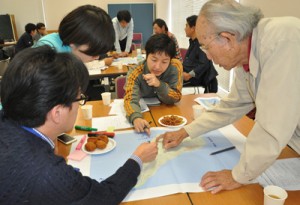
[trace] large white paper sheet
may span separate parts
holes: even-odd
[[[145,199],[183,192],[199,192],[203,191],[199,186],[199,182],[204,173],[208,171],[215,171],[225,169],[232,169],[234,165],[238,162],[245,141],[245,137],[240,133],[231,125],[198,137],[192,140],[188,138],[179,146],[170,150],[164,150],[160,142],[158,145],[159,149],[159,153],[155,161],[143,165],[143,169],[140,176],[137,184],[123,201],[131,201]],[[120,167],[121,167],[134,151],[139,144],[155,139],[159,135],[171,129],[157,127],[151,129],[151,133],[150,137],[143,133],[136,133],[132,130],[117,132],[114,138],[117,143],[117,147],[107,154],[99,156],[88,156],[81,163],[75,162],[69,160],[69,164],[84,170],[83,174],[95,179],[99,182],[110,176]],[[210,155],[211,152],[230,146],[234,145],[237,149],[215,155]],[[72,148],[73,150],[77,143],[73,143]]]
[[[130,123],[128,121],[125,116],[121,115],[115,115],[117,116],[100,117],[96,118],[92,118],[92,126],[93,128],[97,128],[100,131],[106,131],[108,127],[109,128],[114,127],[114,129],[121,129],[130,128],[134,126]]]
[[[110,115],[121,115],[126,116],[126,113],[124,107],[124,99],[115,99],[113,103],[110,104],[111,108],[109,114]],[[143,112],[141,113],[149,111],[149,108],[143,98],[141,98],[139,103],[141,108],[141,112]]]
[[[276,162],[270,167],[260,176],[256,179],[262,186],[273,185],[279,186],[286,190],[300,190],[300,158],[291,158],[287,159],[284,159],[276,160]]]

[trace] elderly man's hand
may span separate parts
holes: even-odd
[[[205,191],[211,190],[211,193],[214,194],[219,192],[222,190],[232,190],[241,187],[242,185],[234,180],[232,176],[231,170],[221,170],[223,171],[212,172],[208,172],[203,176],[201,180],[200,185]]]
[[[166,150],[167,149],[178,146],[182,141],[184,138],[188,137],[188,133],[186,132],[184,128],[179,129],[181,130],[171,132],[167,132],[163,134],[156,138],[157,143],[160,139],[163,139],[163,146]]]

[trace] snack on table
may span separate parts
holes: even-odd
[[[107,143],[101,140],[97,140],[96,145],[97,148],[102,149],[106,148],[107,144]]]
[[[161,122],[166,125],[173,126],[177,126],[182,124],[183,122],[183,118],[179,117],[175,115],[169,115],[171,116],[166,116],[162,118]]]
[[[109,140],[107,136],[106,135],[102,135],[97,137],[98,140],[102,140],[103,141],[107,144]]]
[[[91,137],[87,139],[87,142],[91,142],[96,143],[97,139],[98,138],[92,137]]]
[[[86,150],[91,152],[95,150],[96,148],[96,144],[92,142],[88,142],[85,144],[85,148]]]
[[[91,137],[87,139],[87,143],[85,145],[85,149],[90,152],[92,152],[96,150],[96,148],[100,149],[104,149],[106,148],[109,141],[108,136],[104,135],[100,135],[102,136],[95,137]]]

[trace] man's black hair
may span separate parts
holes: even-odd
[[[59,26],[59,35],[62,40],[64,45],[74,44],[78,46],[83,45],[88,45],[88,50],[83,52],[87,55],[92,56],[97,56],[106,53],[111,50],[112,45],[114,44],[115,38],[115,33],[110,16],[102,9],[98,7],[90,5],[85,5],[79,7],[72,11],[64,17]]]
[[[146,43],[145,48],[147,56],[150,54],[159,53],[164,53],[171,58],[171,59],[175,57],[176,53],[176,47],[174,42],[168,35],[164,34],[155,34],[151,36]]]
[[[28,23],[27,25],[26,23],[25,30],[29,35],[32,31],[36,30],[36,25],[32,23]]]
[[[195,27],[196,26],[197,16],[198,15],[193,15],[188,17],[187,16],[186,20],[190,28],[191,27]]]
[[[42,125],[45,123],[47,114],[51,109],[57,105],[61,105],[72,108],[72,104],[78,97],[80,93],[84,93],[87,87],[89,80],[89,75],[86,67],[80,60],[70,53],[58,53],[53,49],[48,46],[44,46],[40,47],[27,49],[18,53],[10,63],[1,81],[1,100],[3,108],[4,117],[14,121],[18,124],[30,127],[37,127]]]
[[[165,21],[161,19],[158,18],[157,20],[156,18],[152,25],[153,27],[156,23],[161,29],[164,25],[165,28],[165,31],[168,31],[168,27]]]
[[[127,22],[128,24],[131,20],[131,15],[129,11],[127,10],[122,10],[117,13],[117,18],[119,22],[123,21],[123,20]]]

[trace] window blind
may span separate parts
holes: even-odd
[[[170,9],[171,11],[170,16],[170,20],[169,31],[173,33],[176,37],[180,48],[188,48],[189,44],[188,38],[187,38],[184,30],[186,22],[186,18],[192,15],[198,15],[201,8],[208,0],[170,0]],[[219,74],[217,77],[219,83],[219,87],[220,87],[225,91],[229,93],[233,75],[233,71],[228,72],[216,65],[215,66],[215,67]]]

